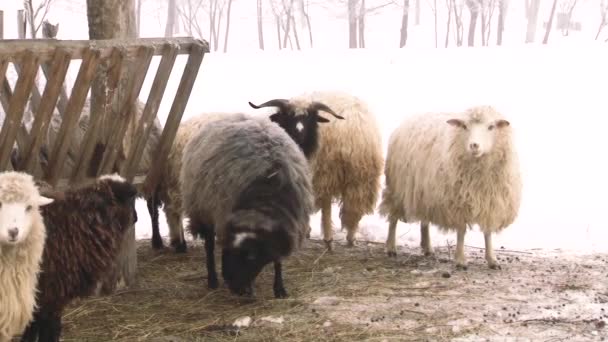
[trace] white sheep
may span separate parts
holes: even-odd
[[[41,196],[32,176],[25,173],[10,171],[0,173],[0,342],[9,342],[14,335],[21,334],[31,319],[36,306],[36,291],[41,261],[45,244],[46,231],[43,219],[39,211],[39,207],[49,204],[54,200]]]
[[[457,230],[456,267],[466,269],[464,250],[464,239],[467,227],[478,224],[485,237],[485,257],[490,268],[495,269],[499,267],[493,252],[491,234],[507,227],[516,219],[520,205],[522,186],[518,158],[512,136],[512,128],[503,115],[491,106],[480,106],[470,108],[461,113],[428,113],[411,116],[403,121],[390,136],[385,168],[386,184],[379,210],[381,215],[388,217],[389,225],[387,248],[388,256],[396,256],[395,233],[398,220],[406,222],[421,221],[421,246],[427,256],[433,253],[429,233],[429,223],[435,224],[442,230]]]
[[[353,247],[359,223],[363,215],[373,213],[378,199],[383,163],[382,136],[376,118],[364,101],[357,97],[343,92],[334,91],[324,92],[319,91],[303,94],[288,100],[282,99],[274,99],[259,105],[249,104],[254,108],[277,107],[278,111],[270,116],[271,120],[277,123],[291,135],[310,160],[313,177],[313,184],[316,206],[322,210],[321,220],[324,239],[328,249],[332,250],[333,233],[331,220],[332,200],[337,199],[341,202],[340,216],[342,225],[347,231],[347,246]],[[318,111],[328,112],[340,120],[329,120],[318,116]],[[318,121],[324,124],[317,127]]]

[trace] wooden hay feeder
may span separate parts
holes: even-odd
[[[45,39],[31,40],[0,40],[0,103],[6,115],[0,134],[0,171],[14,169],[27,172],[59,190],[110,172],[118,172],[149,194],[155,189],[173,141],[204,56],[209,50],[207,42],[190,38],[173,38],[169,39],[146,38],[125,40],[120,39],[83,41]],[[151,165],[155,166],[138,175],[140,161],[175,61],[179,54],[188,55],[181,79]],[[134,228],[123,246],[124,255],[119,257],[118,266],[126,283],[133,283],[135,274]],[[153,56],[162,56],[139,120],[133,120],[136,104]],[[89,122],[79,151],[68,151],[90,88],[91,92]],[[61,124],[54,146],[48,146],[48,163],[42,163],[39,152],[46,141],[49,124],[55,111],[61,116]],[[64,84],[71,60],[82,60],[69,97]],[[69,153],[77,159],[72,173],[66,175],[63,168]],[[19,76],[12,90],[7,74],[8,64],[12,64]],[[34,82],[40,67],[46,80],[42,94]],[[29,105],[34,118],[29,132],[22,120]],[[128,151],[121,151],[129,123],[133,132]],[[19,158],[14,159],[16,141]],[[117,159],[121,152],[124,158],[120,163]],[[118,279],[115,273],[114,282]]]

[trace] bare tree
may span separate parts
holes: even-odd
[[[504,28],[509,0],[499,0],[499,14],[497,28],[497,45],[500,46],[502,45]]]
[[[448,16],[446,27],[445,43],[445,47],[447,48],[449,44],[449,39],[451,23],[452,13],[453,0],[446,0],[446,4],[447,8]]]
[[[33,39],[37,38],[37,34],[47,15],[53,0],[41,0],[35,7],[32,0],[24,0],[24,7],[26,15],[26,19],[30,27],[30,34]]]
[[[301,46],[300,37],[298,33],[298,27],[304,27],[308,29],[308,38],[311,48],[313,45],[313,37],[309,12],[309,1],[301,0],[273,0],[270,3],[275,19],[277,27],[277,36],[280,48],[286,48],[288,43],[291,48],[293,48],[293,41],[297,49],[300,50]]]
[[[133,0],[87,0],[87,14],[90,39],[133,38],[137,37],[135,17],[135,8]],[[137,260],[135,244],[135,229],[132,225],[124,236],[121,246],[121,251],[116,260],[112,271],[102,286],[102,293],[109,294],[114,290],[121,272],[128,287],[135,282]],[[107,65],[99,65],[91,91],[91,113],[105,113],[102,122],[102,132],[92,159],[92,163],[96,160],[101,161],[99,152],[103,152],[107,143],[107,139],[115,121],[120,113],[116,113],[112,110],[105,112],[106,94],[105,82]]]
[[[540,0],[526,0],[526,13],[527,23],[526,38],[525,43],[532,43],[535,41],[535,37],[537,28],[537,24],[538,16],[540,5]]]
[[[454,31],[456,44],[459,48],[463,43],[463,30],[462,13],[464,5],[464,1],[456,0],[452,0],[452,10],[453,10],[455,26],[456,26]]]
[[[165,33],[165,37],[172,37],[175,31],[176,25],[177,13],[177,9],[176,0],[168,0],[167,21],[166,20]]]
[[[300,12],[304,20],[305,20],[306,26],[308,28],[309,36],[309,42],[312,49],[313,46],[313,37],[312,30],[311,21],[309,13],[309,1],[307,0],[299,0],[300,8]]]
[[[228,0],[227,10],[226,17],[226,27],[224,37],[224,48],[223,52],[226,53],[227,51],[229,33],[231,14],[231,8],[233,0]]]
[[[349,48],[357,48],[357,42],[358,44],[357,35],[357,15],[356,8],[357,0],[348,0],[347,6],[348,14],[349,39]]]
[[[420,5],[420,0],[415,0],[415,26],[420,25]]]
[[[408,34],[408,30],[409,8],[409,0],[403,0],[402,13],[401,27],[400,34],[400,48],[401,48],[405,47],[407,40]],[[420,0],[415,0],[418,1]]]
[[[601,0],[600,3],[600,11],[601,19],[595,39],[596,40],[598,39],[603,29],[607,24],[608,26],[608,0]]]
[[[263,15],[262,0],[257,0],[257,24],[258,36],[259,48],[264,51],[264,46],[263,25]]]
[[[482,46],[486,46],[488,45],[491,29],[491,22],[496,4],[496,0],[481,0],[481,24],[482,42]]]
[[[555,13],[557,2],[557,0],[554,0],[552,6],[549,19],[547,23],[547,25],[544,38],[542,43],[547,45],[549,37],[553,24],[553,21]]]
[[[475,33],[477,21],[481,6],[479,0],[466,0],[466,4],[470,12],[470,18],[468,34],[468,46],[473,47],[474,45]]]
[[[561,31],[563,36],[568,36],[570,27],[572,22],[571,21],[573,12],[575,7],[579,0],[561,0],[559,3],[560,10],[558,14],[558,26]]]
[[[200,38],[204,37],[204,34],[202,28],[199,23],[203,21],[201,17],[202,15],[202,4],[203,0],[181,0],[181,1],[176,8],[179,18],[186,32],[191,36]]]

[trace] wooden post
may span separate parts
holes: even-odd
[[[18,38],[21,39],[25,39],[26,23],[25,13],[24,10],[18,10],[17,20],[18,26]]]
[[[4,19],[4,13],[1,9],[0,12],[0,40],[3,39],[4,39]]]

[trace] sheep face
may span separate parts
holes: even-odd
[[[270,116],[270,120],[276,123],[283,128],[302,150],[306,157],[310,157],[316,150],[318,146],[318,123],[328,123],[330,120],[319,115],[319,111],[324,111],[339,119],[345,118],[337,114],[328,106],[320,102],[300,103],[295,104],[285,99],[274,99],[259,105],[255,105],[249,101],[250,106],[256,109],[266,107],[276,106],[279,110]]]
[[[53,199],[37,195],[27,201],[0,202],[0,244],[10,245],[14,245],[18,244],[26,239],[29,233],[33,223],[33,214],[37,213],[39,207],[53,202]]]
[[[100,198],[99,200],[107,205],[111,205],[112,203],[116,203],[122,207],[129,208],[129,214],[120,219],[127,220],[131,220],[133,225],[137,220],[137,214],[135,208],[135,202],[137,194],[137,190],[134,185],[128,182],[123,178],[118,175],[114,174],[112,175],[104,175],[99,178],[99,183],[105,183],[110,187],[112,196],[109,198]],[[98,194],[102,196],[103,192]]]
[[[489,119],[479,115],[473,115],[466,119],[454,118],[446,121],[460,131],[457,132],[458,142],[456,143],[462,144],[461,148],[475,158],[478,158],[491,152],[494,146],[497,134],[502,129],[510,125],[508,121],[503,119],[495,120]]]
[[[231,291],[236,294],[241,295],[252,295],[254,281],[265,265],[278,260],[286,253],[286,249],[290,247],[284,232],[277,227],[273,227],[274,223],[270,223],[269,226],[259,227],[251,227],[239,225],[229,225],[228,230],[235,232],[226,239],[226,243],[222,250],[222,274],[225,281]]]

